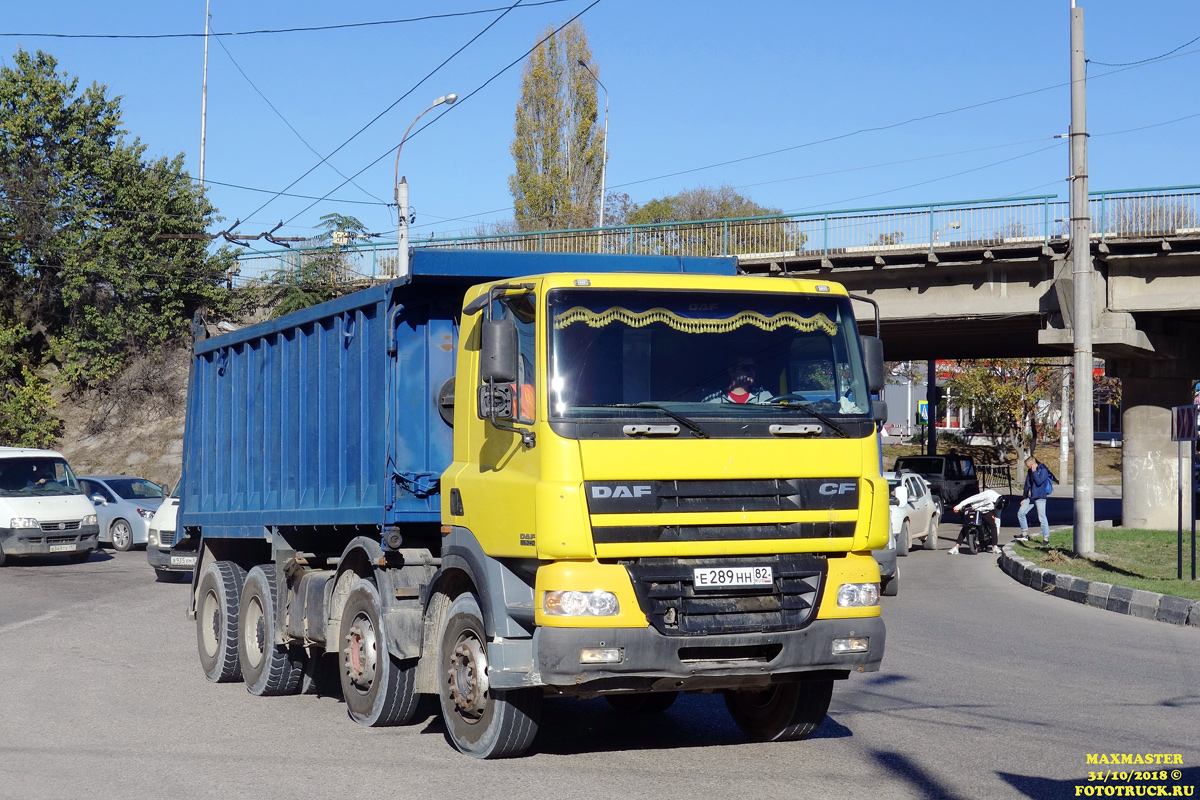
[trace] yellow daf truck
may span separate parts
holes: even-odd
[[[881,477],[877,425],[887,413],[875,395],[884,383],[881,344],[857,330],[849,295],[835,283],[737,275],[731,260],[416,251],[411,276],[270,323],[195,343],[178,526],[198,559],[193,606],[201,665],[211,681],[244,680],[252,694],[287,694],[318,685],[323,674],[336,673],[351,718],[368,726],[409,722],[421,693],[437,695],[450,742],[463,753],[486,758],[516,756],[532,746],[545,698],[603,696],[619,710],[663,711],[683,692],[721,692],[734,722],[753,740],[782,740],[808,737],[825,718],[835,681],[880,667],[885,639],[874,550],[888,540],[887,484]]]

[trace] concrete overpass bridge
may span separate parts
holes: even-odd
[[[736,255],[744,272],[785,277],[828,278],[879,302],[887,358],[894,360],[958,359],[1068,355],[1072,352],[1074,324],[1068,204],[1053,195],[856,209],[760,217],[491,236],[449,237],[413,240],[413,246],[571,252]],[[1173,528],[1179,471],[1176,445],[1170,441],[1170,407],[1192,402],[1192,382],[1200,376],[1200,186],[1091,193],[1092,234],[1090,248],[1095,266],[1093,343],[1109,374],[1122,379],[1123,485],[1131,488],[1124,497],[1124,521],[1127,527]],[[282,269],[304,257],[302,249],[241,257],[242,279]],[[365,277],[387,277],[388,244],[359,249],[354,269]]]

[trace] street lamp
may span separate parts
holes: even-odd
[[[605,200],[606,178],[608,120],[609,94],[607,89],[583,59],[577,59],[577,64],[585,69],[588,73],[604,91],[605,97],[604,137],[602,159],[599,227],[604,227],[605,217]]]
[[[960,220],[953,220],[947,225],[936,232],[933,237],[933,241],[936,242],[941,233],[942,233],[949,229],[959,229],[963,226]]]
[[[442,104],[452,105],[458,99],[456,94],[451,93],[438,98],[415,118],[406,131],[397,149],[395,169],[395,198],[398,209],[398,253],[395,273],[397,277],[407,276],[409,270],[408,261],[408,229],[409,207],[408,198],[409,194],[406,180],[399,177],[398,168],[401,150],[406,139],[418,120],[429,111]]]

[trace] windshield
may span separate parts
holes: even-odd
[[[560,289],[549,293],[551,408],[553,418],[566,419],[597,415],[597,409],[650,403],[692,416],[739,418],[779,413],[784,405],[793,413],[805,407],[824,415],[863,417],[871,410],[856,330],[848,299],[840,296],[763,293],[586,289]]]
[[[51,496],[81,494],[76,478],[63,458],[33,456],[27,457],[0,459],[0,497]]]
[[[118,497],[128,500],[162,499],[162,488],[156,484],[141,478],[106,479],[107,484]]]

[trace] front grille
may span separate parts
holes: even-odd
[[[809,522],[732,525],[598,526],[593,528],[593,540],[599,544],[647,542],[723,541],[762,539],[801,539],[843,537],[850,537],[854,535],[856,523],[852,521],[836,522]]]
[[[667,636],[768,632],[799,629],[810,623],[817,611],[827,563],[823,554],[780,554],[764,556],[678,559],[668,558],[645,558],[620,562],[629,570],[640,607],[656,630]],[[693,570],[697,567],[748,567],[769,565],[773,570],[774,584],[769,587],[707,590],[695,591],[693,584]]]
[[[173,545],[175,541],[176,531],[172,530],[163,530],[159,532],[159,537],[160,545],[165,547]]]
[[[859,500],[859,483],[856,478],[825,478],[742,480],[629,480],[621,482],[599,481],[584,482],[590,514],[645,513],[690,513],[821,510],[842,510],[857,509]]]
[[[78,530],[80,527],[80,521],[71,521],[67,522],[45,522],[41,523],[41,530],[45,532],[51,532],[69,530]]]

